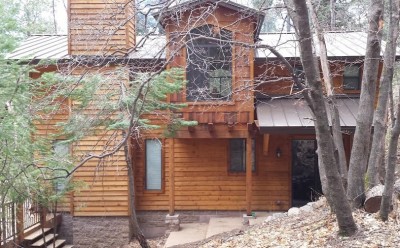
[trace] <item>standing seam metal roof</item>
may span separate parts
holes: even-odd
[[[257,122],[261,132],[267,132],[280,131],[289,128],[300,128],[305,129],[314,127],[313,116],[305,100],[303,99],[291,99],[284,98],[280,99],[276,99],[265,102],[260,102],[256,104],[256,110],[258,118],[258,122]],[[340,123],[343,128],[355,128],[356,124],[356,119],[359,103],[359,98],[337,98],[336,102],[340,115]],[[331,125],[330,112],[329,108],[327,108],[329,120],[329,124]]]
[[[8,59],[51,59],[55,60],[62,59],[69,59],[68,50],[68,40],[67,35],[32,35],[22,42],[19,47],[7,56]],[[365,54],[365,50],[367,42],[367,34],[363,32],[332,32],[325,34],[326,43],[329,57],[363,57]],[[269,33],[267,34],[260,34],[261,41],[258,43],[261,45],[268,45],[273,47],[285,57],[290,58],[294,58],[299,57],[299,46],[294,33]],[[146,59],[165,59],[165,47],[166,43],[165,36],[158,35],[154,35],[148,37],[141,45],[128,55],[128,58],[137,60]],[[256,48],[256,58],[276,58],[267,48]],[[137,41],[143,40],[143,36],[137,36]],[[386,42],[382,42],[382,48],[383,50]],[[315,50],[318,55],[318,45]],[[396,55],[400,55],[399,50]]]

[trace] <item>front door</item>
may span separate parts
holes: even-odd
[[[316,140],[309,139],[307,140],[292,140],[292,206],[297,207],[305,205],[308,202],[315,200],[322,192],[320,179],[319,176],[318,163],[316,151]]]

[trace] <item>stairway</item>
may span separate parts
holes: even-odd
[[[25,237],[24,241],[23,243],[25,248],[73,248],[73,245],[67,245],[65,240],[61,239],[58,239],[58,233],[54,234],[53,228],[45,228],[42,230],[41,228],[36,231]]]

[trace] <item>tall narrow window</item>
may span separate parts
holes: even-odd
[[[162,145],[160,141],[155,139],[150,139],[145,141],[146,143],[146,190],[162,190],[162,152],[161,154],[162,149]]]
[[[245,172],[246,170],[246,139],[243,139],[239,138],[237,139],[230,139],[229,142],[229,171],[232,172]],[[252,139],[252,158],[251,156],[252,164],[252,170],[254,173],[255,169],[255,141],[256,140]]]
[[[357,65],[352,65],[350,66],[346,66],[344,70],[343,77],[343,89],[348,90],[360,90],[361,86],[360,79],[360,67]]]
[[[68,143],[67,143],[63,140],[55,140],[53,143],[53,148],[54,160],[55,158],[57,168],[59,168],[68,169],[63,166],[67,166],[71,162],[69,160],[70,152],[70,147]],[[53,180],[54,185],[56,192],[60,192],[64,191],[68,182],[68,179],[63,177],[67,175],[66,174],[65,171],[61,170],[55,170],[54,173],[54,177],[57,177],[57,179]]]
[[[232,38],[231,32],[211,25],[206,25],[191,30],[188,36],[187,51],[187,85],[186,98],[190,101],[199,101],[228,100],[231,98],[232,86],[232,49],[229,42]]]

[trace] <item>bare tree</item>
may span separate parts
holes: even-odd
[[[374,131],[367,171],[367,188],[372,188],[380,183],[378,175],[379,175],[378,168],[379,164],[383,161],[384,156],[385,140],[387,125],[388,103],[390,87],[393,82],[394,65],[395,61],[399,22],[398,15],[398,1],[392,0],[389,3],[389,14],[390,16],[389,25],[384,56],[383,73],[381,83],[380,81],[379,95],[374,117]]]
[[[320,171],[324,172],[326,176],[326,183],[324,192],[336,214],[338,222],[339,232],[343,235],[350,236],[356,233],[357,227],[353,219],[351,209],[349,203],[345,198],[345,191],[336,165],[336,160],[334,156],[334,152],[335,148],[332,136],[329,129],[329,123],[322,88],[322,84],[317,67],[317,61],[313,54],[312,39],[308,15],[308,9],[305,1],[285,1],[295,28],[300,44],[300,56],[304,69],[307,88],[304,94],[308,104],[314,115],[315,119],[315,126],[318,148],[318,154],[320,161],[319,165]]]
[[[374,103],[376,87],[376,81],[378,77],[379,64],[381,60],[380,55],[383,26],[383,1],[379,0],[372,0],[369,9],[369,25],[366,52],[364,66],[364,72],[362,78],[362,85],[361,89],[359,110],[357,116],[357,125],[354,138],[349,165],[348,180],[347,196],[353,207],[358,208],[363,205],[365,185],[364,176],[367,168],[370,146],[371,128],[373,119]]]
[[[376,139],[381,140],[379,136],[375,137],[375,133],[378,133],[383,136],[385,127],[387,127],[377,118],[383,118],[380,120],[385,120],[387,112],[387,107],[390,89],[390,86],[393,82],[394,66],[396,55],[397,40],[399,33],[399,19],[400,1],[396,0],[389,0],[389,7],[390,19],[388,36],[384,58],[384,69],[380,89],[380,95],[377,108],[375,115],[374,135],[373,146]],[[387,221],[392,201],[393,190],[395,178],[395,170],[397,159],[398,142],[400,131],[400,103],[398,103],[396,110],[397,111],[392,128],[391,129],[389,141],[388,154],[386,161],[386,168],[385,183],[380,210],[380,216],[382,220]],[[377,158],[369,163],[368,172],[368,177],[373,185],[377,182]],[[374,145],[371,150],[371,158],[374,153],[382,154],[384,148],[378,143],[375,148]]]
[[[332,133],[333,139],[335,146],[335,154],[339,170],[343,183],[346,189],[347,175],[347,164],[346,160],[344,147],[343,142],[343,134],[341,131],[340,118],[338,109],[336,105],[334,87],[331,73],[329,67],[326,44],[324,36],[324,32],[321,27],[315,10],[311,1],[308,0],[308,7],[310,11],[312,20],[315,27],[316,34],[318,38],[318,44],[320,51],[320,60],[325,88],[329,105],[331,117],[332,125]],[[334,0],[330,2],[334,4]],[[331,13],[335,11],[331,9]],[[330,8],[333,8],[332,4]]]

